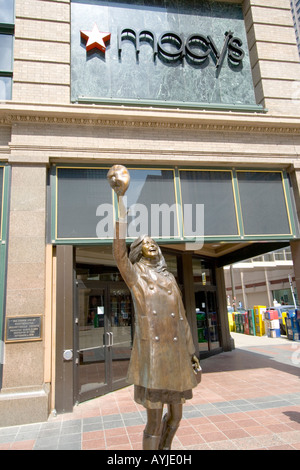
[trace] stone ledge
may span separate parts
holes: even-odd
[[[257,113],[209,111],[205,110],[160,109],[118,106],[94,105],[44,105],[17,103],[0,103],[0,125],[11,125],[20,123],[54,125],[62,124],[67,125],[80,125],[105,127],[158,128],[194,129],[196,130],[246,132],[296,134],[300,133],[300,114],[295,116],[281,115],[273,115]]]
[[[45,384],[41,389],[17,391],[4,391],[2,390],[0,394],[0,427],[10,426],[47,421],[49,414],[49,386]]]

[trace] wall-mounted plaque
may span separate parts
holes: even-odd
[[[35,316],[13,317],[6,318],[6,328],[5,341],[8,342],[34,341],[42,339],[42,329],[41,327],[42,323],[42,319],[40,315]]]

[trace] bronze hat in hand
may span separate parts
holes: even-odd
[[[123,196],[127,190],[129,186],[130,180],[130,176],[128,171],[126,167],[122,165],[116,165],[112,166],[110,170],[108,171],[107,178],[109,182],[110,186],[111,186],[118,196]]]

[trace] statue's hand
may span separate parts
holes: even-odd
[[[200,365],[200,363],[198,359],[194,354],[191,359],[193,368],[196,375],[197,371],[201,371],[202,369]]]
[[[108,171],[107,178],[109,183],[118,196],[123,196],[127,190],[129,186],[130,180],[130,176],[128,171],[127,168],[121,165],[115,165]]]

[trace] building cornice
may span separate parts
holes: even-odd
[[[75,125],[109,127],[144,128],[154,128],[227,132],[242,132],[288,134],[300,134],[300,116],[287,116],[256,113],[227,112],[172,109],[150,109],[120,106],[52,105],[12,103],[0,103],[0,125],[9,125],[25,123],[29,124],[52,125]]]

